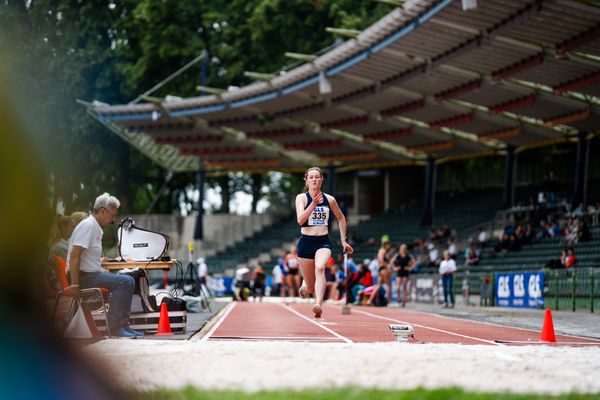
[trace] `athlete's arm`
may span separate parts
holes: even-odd
[[[329,201],[330,206],[333,213],[338,220],[341,244],[343,249],[345,253],[349,254],[353,254],[353,248],[347,243],[346,238],[346,220],[344,215],[338,205],[337,202],[333,196],[326,195]]]
[[[308,219],[310,215],[314,210],[317,205],[322,201],[322,192],[314,198],[311,202],[305,210],[307,200],[305,192],[297,195],[295,203],[297,216],[297,221],[299,225],[303,225]]]

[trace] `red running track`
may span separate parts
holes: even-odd
[[[233,302],[221,313],[201,339],[202,341],[213,340],[283,340],[288,341],[365,343],[393,341],[394,337],[389,329],[388,325],[393,323],[410,324],[414,329],[414,343],[439,343],[495,345],[516,344],[536,344],[539,339],[539,331],[460,319],[428,313],[395,308],[352,307],[350,316],[341,314],[342,307],[337,305],[324,305],[322,318],[314,319],[312,312],[312,303],[263,303]],[[567,345],[580,346],[593,345],[600,346],[600,340],[564,335],[556,335],[557,342],[551,345]],[[495,341],[505,341],[514,343],[499,343]]]

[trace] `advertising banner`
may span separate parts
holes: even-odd
[[[211,277],[209,276],[207,280],[207,285],[211,291],[215,296],[222,296],[229,295],[233,294],[232,285],[232,277]]]
[[[544,304],[543,290],[544,286],[544,276],[543,272],[524,272],[520,273],[495,273],[495,301],[496,306],[505,307],[534,308],[543,308]]]

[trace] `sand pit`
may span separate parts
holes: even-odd
[[[297,342],[185,341],[123,340],[113,339],[99,342],[84,348],[85,353],[106,362],[108,372],[117,384],[125,388],[140,390],[159,388],[178,388],[188,385],[206,389],[222,389],[252,391],[282,389],[331,388],[349,386],[388,389],[436,388],[454,386],[473,391],[496,392],[504,391],[524,393],[559,394],[572,392],[589,393],[600,393],[600,381],[592,371],[600,371],[600,347],[577,348],[573,347],[529,346],[516,347],[449,344],[406,344],[394,342],[378,343],[305,343]]]

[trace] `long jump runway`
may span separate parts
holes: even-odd
[[[434,314],[395,308],[351,307],[351,315],[343,315],[341,305],[323,305],[323,318],[315,319],[312,313],[312,303],[264,303],[232,302],[202,334],[200,341],[230,340],[261,341],[279,340],[284,341],[361,343],[388,342],[394,340],[388,324],[411,324],[414,329],[414,337],[408,343],[439,343],[492,345],[497,346],[539,344],[539,331],[442,316]],[[557,343],[547,343],[551,345],[588,346],[600,346],[600,340],[564,335],[556,335]]]

